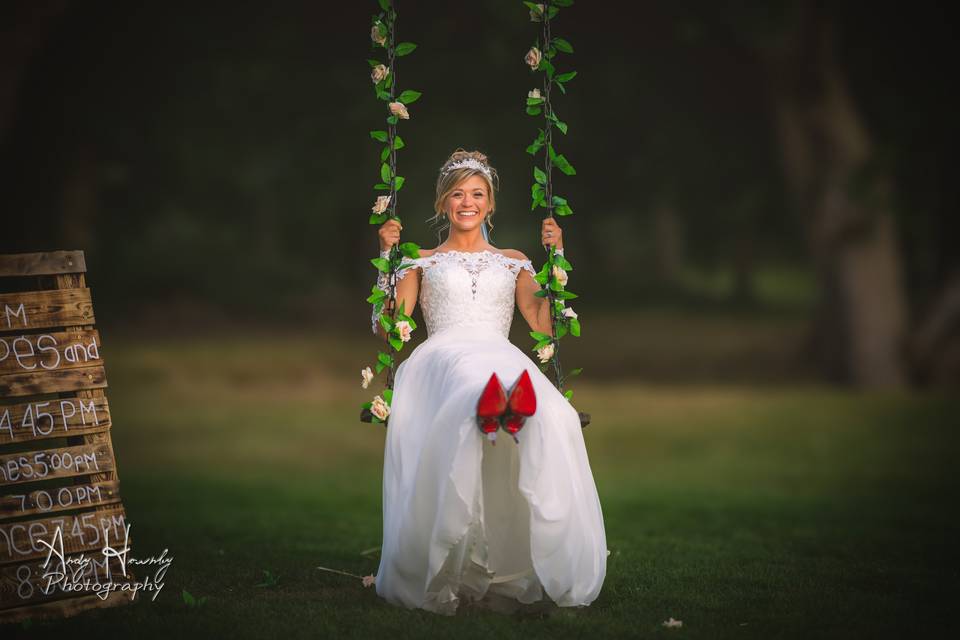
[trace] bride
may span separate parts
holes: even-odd
[[[495,206],[495,171],[482,153],[457,150],[441,168],[436,187],[435,219],[449,222],[448,238],[433,250],[420,249],[420,257],[398,275],[397,300],[410,315],[419,297],[429,337],[398,367],[385,446],[383,484],[383,538],[381,560],[375,580],[377,594],[394,604],[452,615],[461,603],[503,609],[541,601],[567,607],[589,605],[598,595],[605,577],[607,551],[601,507],[589,463],[577,412],[525,354],[507,340],[515,303],[532,330],[552,334],[547,300],[533,295],[539,290],[530,261],[520,251],[496,248],[487,241]],[[478,428],[477,405],[491,372],[510,385],[527,371],[536,396],[536,411],[514,438],[501,437],[494,447]],[[389,219],[379,231],[382,252],[400,242],[400,223]],[[551,217],[542,224],[542,244],[562,249],[562,230]]]

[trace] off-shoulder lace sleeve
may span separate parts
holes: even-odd
[[[528,259],[526,260],[518,260],[519,268],[530,272],[531,276],[535,276],[537,272],[532,265],[531,261]],[[519,269],[518,270],[518,276],[519,274]]]

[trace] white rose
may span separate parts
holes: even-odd
[[[554,346],[552,342],[542,347],[536,351],[541,363],[546,363],[553,357],[554,353]]]
[[[412,329],[408,321],[398,321],[395,325],[397,331],[402,342],[407,342],[410,340]]]
[[[542,58],[542,54],[537,47],[532,47],[527,53],[524,59],[526,63],[530,66],[532,70],[536,70],[539,66]]]
[[[538,88],[535,88],[529,92],[528,93],[528,98],[533,99],[542,99],[542,96]]]
[[[369,366],[361,371],[362,379],[362,388],[366,389],[374,378],[374,374]]]
[[[572,308],[568,307],[563,309],[563,316],[574,319],[578,319],[578,315]]]
[[[386,35],[382,32],[380,28],[382,24],[378,22],[372,26],[371,31],[371,40],[382,47],[386,41]]]
[[[390,413],[390,409],[386,402],[378,395],[372,400],[371,413],[379,419],[382,420],[386,420]]]
[[[566,271],[557,265],[553,265],[553,275],[561,285],[565,287],[568,281],[568,276]]]
[[[383,80],[388,76],[389,72],[389,68],[382,64],[380,64],[372,68],[371,74],[371,78],[374,83],[377,83]]]
[[[378,197],[375,203],[372,208],[372,212],[375,214],[380,214],[384,212],[387,208],[390,202],[391,196],[387,195],[383,195]]]
[[[401,119],[409,119],[410,116],[406,107],[403,103],[399,102],[389,102],[389,107],[391,114],[397,116]]]

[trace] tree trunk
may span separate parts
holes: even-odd
[[[869,388],[893,388],[903,386],[906,380],[903,347],[907,316],[895,222],[891,213],[891,179],[887,170],[878,166],[870,138],[835,58],[833,31],[828,20],[805,5],[796,32],[791,34],[790,47],[771,58],[774,99],[786,178],[804,222],[808,243],[822,290],[811,336],[829,377]]]

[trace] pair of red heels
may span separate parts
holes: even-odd
[[[492,374],[479,399],[477,409],[478,426],[491,442],[495,445],[497,429],[502,427],[506,431],[518,442],[516,435],[523,426],[526,419],[536,412],[536,395],[528,372],[525,369],[507,393],[496,374]]]

